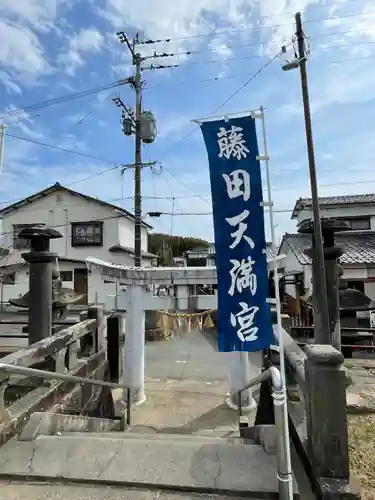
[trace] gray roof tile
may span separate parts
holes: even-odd
[[[337,196],[323,197],[319,197],[319,205],[322,206],[332,205],[353,204],[371,203],[375,203],[375,193],[370,193],[366,194],[350,195]],[[293,210],[292,219],[296,217],[298,212],[302,210],[304,206],[311,207],[312,205],[312,198],[301,198],[297,200],[297,201]]]
[[[23,251],[16,250],[12,250],[6,255],[0,258],[0,268],[4,268],[12,266],[25,264],[25,262],[22,256]]]
[[[98,203],[111,209],[116,210],[118,214],[129,218],[130,219],[134,220],[135,216],[130,212],[121,207],[99,199],[73,190],[63,186],[57,182],[55,184],[44,189],[34,194],[20,200],[12,204],[0,209],[0,215],[6,215],[18,209],[29,205],[33,202],[53,193],[60,191],[68,193],[74,196],[80,197],[92,202]],[[141,224],[151,230],[152,226],[144,221]]]
[[[375,264],[375,231],[364,231],[362,232],[354,232],[340,233],[336,235],[336,242],[338,246],[342,247],[344,253],[340,259],[340,263],[349,265],[354,264]],[[291,234],[286,233],[283,238],[283,242],[287,243],[297,258],[301,265],[312,263],[310,259],[303,251],[311,247],[311,239],[308,235],[295,233]]]

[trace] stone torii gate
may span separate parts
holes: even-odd
[[[126,330],[124,360],[124,384],[129,386],[132,403],[140,404],[145,401],[144,380],[145,322],[145,310],[171,310],[187,311],[217,309],[217,294],[211,295],[190,295],[191,285],[217,285],[217,272],[216,267],[158,267],[132,268],[103,261],[92,257],[86,259],[89,268],[94,267],[99,269],[103,280],[121,283],[125,288],[119,290],[119,296],[110,304],[106,304],[106,309],[126,312]],[[248,353],[244,352],[221,353],[227,358],[229,397],[227,401],[228,405],[234,409],[238,407],[238,391],[247,385],[251,381],[251,376]],[[159,296],[154,294],[154,289],[156,285],[174,286],[176,291],[174,296]],[[242,394],[241,405],[243,409],[251,409],[257,406],[249,389]],[[281,255],[278,260],[283,260]]]

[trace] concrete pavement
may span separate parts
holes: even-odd
[[[202,381],[206,382],[215,381],[226,381],[228,376],[228,366],[226,353],[221,353],[217,351],[217,343],[214,332],[209,330],[202,332],[194,330],[190,332],[183,332],[172,339],[167,341],[153,342],[146,343],[145,360],[145,374],[147,378],[164,380],[173,379]],[[251,353],[249,356],[251,362],[252,372],[254,376],[259,373],[261,365],[261,357],[260,353]]]
[[[230,410],[224,401],[228,390],[228,364],[225,353],[218,353],[214,332],[201,332],[194,330],[190,332],[184,332],[169,341],[152,342],[146,343],[145,358],[145,379],[146,402],[139,406],[133,406],[131,411],[132,425],[148,427],[148,431],[169,433],[200,434],[214,433],[218,435],[229,435],[238,431],[237,412]],[[260,352],[250,354],[252,370],[254,376],[260,372],[261,360]],[[117,408],[121,409],[122,390],[114,390],[113,395]],[[255,410],[248,416],[251,424],[255,416]]]
[[[87,485],[62,484],[56,483],[50,484],[28,481],[27,483],[13,482],[0,482],[0,500],[228,500],[227,496],[205,494],[174,492],[169,492],[157,490],[139,489],[133,489],[126,487],[121,487],[103,486],[97,485],[93,486]],[[230,496],[230,500],[243,500],[244,497]],[[255,498],[252,500],[260,500]]]

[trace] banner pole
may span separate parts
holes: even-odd
[[[289,438],[288,416],[286,392],[286,377],[285,364],[284,347],[282,331],[281,306],[280,300],[279,279],[277,260],[277,254],[275,228],[272,196],[271,191],[271,182],[269,164],[268,145],[266,131],[264,109],[262,105],[260,108],[260,116],[262,129],[264,152],[264,156],[263,160],[265,165],[268,198],[267,203],[269,210],[269,220],[271,228],[271,234],[274,280],[276,305],[277,325],[278,340],[279,346],[280,368],[282,391],[285,398],[285,403],[283,406],[284,427],[287,431],[287,437]],[[291,477],[291,464],[290,447],[286,446],[286,466],[289,473],[289,477]],[[289,491],[293,491],[291,487]]]

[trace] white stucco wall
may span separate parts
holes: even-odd
[[[366,205],[352,205],[341,206],[321,207],[320,210],[321,217],[362,217],[370,216],[371,226],[371,230],[375,230],[375,204],[370,204]],[[298,215],[296,220],[296,224],[306,219],[312,219],[313,213],[311,208],[307,209],[303,209]]]
[[[26,293],[29,289],[29,268],[26,264],[15,273],[15,285],[7,284],[2,285],[2,299],[3,303],[7,303],[10,299],[19,297]],[[63,281],[62,283],[63,287],[74,289],[74,269],[86,267],[85,263],[59,261],[59,271],[72,271],[73,276],[73,281]]]
[[[118,223],[119,239],[118,243],[124,246],[134,248],[134,225],[129,223],[129,221],[125,220],[119,220]],[[148,234],[146,230],[142,228],[141,241],[141,247],[143,252],[148,251]]]
[[[98,269],[94,269],[88,273],[88,304],[98,303],[105,305],[108,301],[108,297],[116,295],[116,283],[105,283]],[[20,297],[29,290],[29,277],[28,266],[25,265],[15,273],[15,285],[2,285],[2,296],[0,299],[4,304],[8,303],[9,299]],[[73,262],[61,262],[60,260],[59,267],[60,271],[71,271],[73,275],[73,281],[63,281],[62,283],[64,287],[74,289],[74,269],[79,269],[87,267],[85,263]]]
[[[304,286],[309,295],[313,293],[312,274],[312,268],[311,264],[301,265],[296,257],[289,247],[287,245],[279,251],[285,255],[284,264],[285,272],[304,272]],[[343,279],[352,280],[365,280],[368,278],[375,276],[375,269],[372,271],[364,265],[350,266],[343,265]],[[367,287],[369,291],[369,296],[375,299],[375,282],[373,283],[365,283],[365,292]],[[294,297],[296,296],[294,285],[286,285],[286,293]]]
[[[371,281],[373,282],[367,282],[364,284],[365,290],[365,294],[373,300],[375,300],[375,281]]]
[[[123,217],[118,218],[115,210],[70,194],[64,191],[53,193],[3,217],[2,224],[2,229],[5,234],[7,247],[11,247],[13,243],[13,224],[26,224],[41,223],[60,231],[63,237],[52,241],[51,250],[60,256],[83,260],[90,256],[114,263],[125,264],[130,260],[132,263],[132,257],[122,253],[112,253],[107,250],[112,246],[118,244],[134,248],[134,221]],[[103,246],[71,247],[71,222],[81,222],[103,220]],[[147,230],[142,228],[142,250],[147,251]]]
[[[280,255],[285,255],[284,259],[284,263],[283,263],[286,274],[292,272],[303,272],[303,266],[299,262],[294,253],[293,253],[288,245],[283,245],[280,250]],[[287,284],[285,288],[286,293],[292,297],[296,297],[295,285]]]

